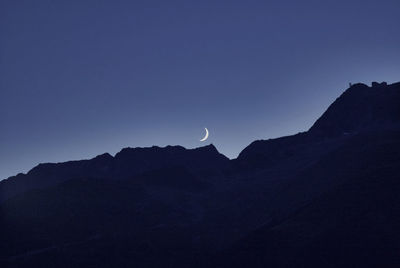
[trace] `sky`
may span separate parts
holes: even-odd
[[[91,158],[105,152],[114,154],[125,147],[138,147],[176,145],[193,148],[213,143],[221,153],[233,158],[254,140],[274,138],[306,131],[334,100],[347,88],[349,83],[379,81],[400,82],[400,36],[398,32],[400,24],[400,1],[371,0],[300,1],[296,0],[276,1],[189,1],[162,0],[130,1],[27,1],[3,0],[0,4],[0,179],[29,170],[39,163]],[[205,126],[211,132],[206,142],[199,141],[205,134]]]

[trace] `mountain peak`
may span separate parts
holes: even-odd
[[[266,167],[273,166],[296,155],[303,154],[305,159],[308,155],[318,155],[318,152],[324,151],[328,145],[324,143],[318,147],[310,147],[310,143],[326,140],[332,143],[330,146],[335,144],[335,138],[346,136],[373,129],[390,127],[394,124],[400,124],[400,83],[391,84],[374,82],[370,86],[360,83],[351,85],[343,94],[334,101],[323,114],[314,124],[309,131],[275,139],[255,141],[245,148],[239,155],[236,162],[242,165],[247,165],[251,167],[258,166]]]
[[[102,154],[97,156],[92,159],[93,160],[101,161],[103,160],[107,161],[108,160],[112,160],[113,158],[113,156],[108,153],[104,153]]]
[[[219,153],[216,147],[211,143],[211,144],[199,147],[192,149],[193,150],[204,151],[208,151],[215,152]]]
[[[400,122],[400,83],[397,83],[389,85],[385,82],[379,83],[374,81],[371,87],[360,83],[353,85],[349,88],[329,106],[325,113],[316,121],[309,131],[313,136],[330,137],[337,136],[346,133],[355,133],[363,130]]]

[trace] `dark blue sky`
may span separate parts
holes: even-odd
[[[178,144],[191,148],[206,145],[198,141],[204,134],[204,126],[210,130],[210,140],[222,153],[232,158],[253,140],[271,138],[307,130],[333,100],[346,89],[349,82],[400,81],[400,1],[337,0],[331,1],[102,1],[17,1],[2,0],[0,7],[0,179],[21,172],[25,172],[40,162],[54,162],[91,157],[107,151],[113,154],[125,147]]]

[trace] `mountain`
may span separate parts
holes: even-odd
[[[380,128],[400,122],[400,108],[399,104],[400,98],[399,83],[388,85],[384,82],[380,84],[375,81],[371,88],[363,84],[356,84],[352,86],[341,95],[314,124],[308,132],[314,136],[331,137],[350,134],[374,128]]]
[[[371,87],[356,83],[335,100],[308,131],[290,136],[253,142],[240,153],[237,159],[231,160],[220,154],[213,145],[189,150],[179,146],[140,148],[125,148],[114,156],[103,154],[92,159],[53,164],[40,164],[26,174],[20,174],[0,182],[0,264],[5,267],[244,267],[398,267],[400,263],[400,202],[399,198],[400,178],[398,170],[400,166],[400,84],[373,83]]]
[[[327,111],[316,121],[309,131],[295,135],[276,139],[256,141],[251,144],[240,153],[237,161],[257,166],[257,160],[261,167],[275,163],[281,163],[281,159],[286,160],[294,155],[304,154],[303,157],[313,156],[319,152],[324,152],[333,145],[339,143],[349,137],[361,132],[376,129],[391,128],[395,125],[400,124],[400,83],[389,85],[383,82],[381,84],[374,82],[372,87],[362,84],[357,84],[353,85],[348,89],[328,107]]]
[[[114,157],[107,153],[98,156],[89,160],[73,161],[62,163],[54,163],[40,164],[31,170],[26,174],[19,174],[6,180],[0,181],[0,201],[3,201],[19,193],[33,189],[37,189],[54,185],[69,179],[94,177],[95,178],[126,179],[142,175],[147,172],[165,168],[178,167],[184,168],[191,172],[198,174],[210,173],[208,175],[215,173],[219,168],[223,168],[229,165],[229,159],[218,152],[214,145],[209,145],[203,147],[189,150],[179,146],[169,146],[162,148],[155,146],[148,148],[124,148],[118,153]]]
[[[400,177],[398,172],[400,165],[400,128],[391,130],[374,131],[356,135],[296,174],[276,189],[277,195],[267,201],[273,209],[274,217],[259,226],[219,254],[218,259],[218,267],[264,267],[268,265],[274,267],[398,267],[400,260],[399,254],[400,246],[399,240],[400,234],[398,227],[400,222]]]

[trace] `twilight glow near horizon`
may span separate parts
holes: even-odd
[[[29,170],[39,163],[90,158],[105,152],[114,154],[124,147],[136,147],[176,145],[192,148],[213,143],[221,153],[233,158],[252,141],[288,135],[307,130],[334,100],[347,88],[349,83],[379,81],[400,82],[400,68],[399,1],[357,1],[353,0],[319,1],[89,1],[19,1],[3,0],[0,6],[0,179]],[[205,125],[211,133],[206,142],[198,141],[204,136]]]

